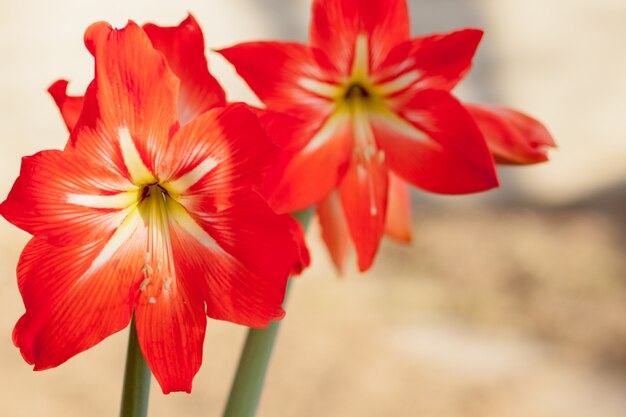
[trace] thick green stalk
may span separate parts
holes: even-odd
[[[146,417],[147,413],[151,378],[151,373],[141,352],[137,336],[134,318],[131,321],[124,380],[120,416],[123,417]]]
[[[250,328],[244,346],[223,416],[228,417],[255,417],[262,391],[269,362],[280,325],[280,321],[272,321],[268,328],[262,329]],[[306,230],[315,209],[310,208],[293,215]],[[290,283],[288,284],[285,302],[288,294]]]

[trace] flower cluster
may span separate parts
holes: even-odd
[[[282,317],[286,280],[309,263],[301,229],[289,214],[316,205],[325,241],[338,268],[343,269],[350,240],[355,245],[360,271],[370,269],[384,233],[403,241],[410,240],[410,210],[407,183],[431,192],[455,194],[485,191],[498,185],[494,162],[525,164],[547,160],[545,149],[555,144],[541,123],[515,110],[459,102],[450,92],[468,71],[483,32],[471,29],[410,39],[406,1],[314,0],[309,45],[280,42],[250,42],[220,50],[266,106],[255,110],[242,103],[227,104],[224,91],[207,69],[202,32],[191,15],[176,27],[129,24],[117,30],[102,22],[93,24],[85,33],[85,44],[95,60],[95,77],[82,97],[67,96],[64,79],[49,88],[71,135],[64,150],[46,150],[23,159],[21,172],[0,211],[7,220],[33,235],[22,254],[17,268],[18,282],[26,309],[12,335],[26,361],[41,370],[54,367],[135,321],[142,353],[164,391],[190,391],[192,380],[200,365],[207,317],[259,328]]]

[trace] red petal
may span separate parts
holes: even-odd
[[[407,184],[395,174],[390,173],[389,180],[389,194],[387,208],[387,213],[385,223],[385,234],[394,239],[403,242],[409,243],[412,239],[412,223],[411,204],[409,190]]]
[[[446,194],[459,194],[477,192],[496,187],[498,183],[492,158],[481,134],[471,117],[458,101],[445,91],[425,90],[415,94],[411,101],[397,115],[384,113],[371,114],[373,128],[379,145],[385,153],[387,166],[407,182],[429,191]]]
[[[317,206],[317,212],[321,227],[322,237],[331,256],[332,261],[340,274],[343,273],[349,248],[349,231],[348,226],[338,193],[333,192]]]
[[[266,327],[270,321],[283,317],[282,304],[288,275],[299,260],[299,253],[291,232],[293,219],[289,215],[276,216],[258,195],[250,193],[239,197],[237,204],[218,213],[207,215],[190,212],[191,218],[178,217],[180,227],[175,229],[172,238],[174,252],[179,251],[185,262],[180,263],[183,276],[193,277],[194,285],[200,287],[207,306],[207,314],[212,318],[229,321],[252,327]]]
[[[146,361],[165,394],[175,391],[191,392],[193,378],[201,366],[203,344],[206,326],[206,317],[203,301],[198,287],[195,283],[196,274],[185,274],[185,267],[179,267],[180,273],[169,285],[167,291],[162,291],[160,296],[153,298],[141,297],[135,311],[138,339]],[[175,254],[179,263],[184,263],[186,249],[175,247],[181,251]]]
[[[162,54],[155,50],[145,32],[131,21],[124,29],[114,30],[107,23],[99,22],[90,26],[85,34],[85,43],[95,58],[95,80],[87,89],[83,111],[76,127],[72,132],[71,141],[79,149],[123,175],[128,175],[128,170],[124,163],[120,146],[122,131],[131,138],[145,166],[153,173],[158,155],[166,149],[171,132],[177,127],[176,105],[178,97],[178,79],[172,74]]]
[[[39,370],[55,367],[75,355],[93,346],[106,337],[126,327],[131,317],[137,283],[140,278],[140,265],[146,242],[132,237],[107,246],[107,240],[99,240],[85,245],[59,246],[51,245],[42,239],[33,238],[23,251],[17,268],[18,284],[27,311],[18,322],[14,330],[13,339],[16,346],[20,348],[25,360]]]
[[[311,46],[326,54],[328,61],[334,65],[340,74],[348,74],[352,64],[357,34],[367,34],[372,67],[376,68],[394,46],[409,38],[409,21],[406,0],[365,1],[355,0],[315,0],[312,7],[312,21],[310,34]]]
[[[292,274],[296,275],[302,273],[302,271],[310,265],[310,254],[308,249],[306,245],[305,235],[305,231],[303,227],[299,221],[295,221],[290,224],[290,230],[292,238],[298,249],[299,260],[292,269]]]
[[[185,124],[211,108],[225,105],[225,95],[224,91],[217,81],[209,72],[207,67],[208,63],[204,53],[205,47],[202,31],[193,16],[190,15],[176,27],[162,27],[152,24],[147,24],[142,27],[157,50],[164,54],[168,64],[174,73],[181,80],[178,113],[181,124]]]
[[[292,112],[305,119],[313,118],[318,119],[331,111],[333,104],[329,98],[318,95],[309,89],[305,88],[307,81],[325,81],[325,76],[318,67],[310,48],[304,45],[296,43],[264,42],[252,42],[238,45],[218,51],[234,66],[238,73],[266,106],[274,111],[283,112]]]
[[[66,92],[68,81],[64,80],[58,80],[48,88],[48,92],[53,98],[62,115],[64,121],[70,133],[78,121],[83,105],[83,96],[68,96]]]
[[[310,138],[304,135],[308,125],[310,124],[295,116],[270,110],[264,109],[252,108],[259,119],[261,125],[271,141],[275,144],[282,150],[289,151],[302,149],[306,144]]]
[[[299,141],[303,138],[307,139],[306,144],[302,149],[290,148],[285,150],[280,154],[279,161],[269,172],[265,183],[264,190],[273,209],[280,213],[289,213],[305,209],[318,203],[334,189],[342,179],[348,164],[353,144],[351,126],[348,116],[343,114],[336,114],[322,123],[313,121],[304,122],[294,132],[295,140]]]
[[[158,169],[159,175],[168,191],[180,197],[179,201],[189,210],[202,212],[220,210],[230,206],[232,197],[241,190],[248,192],[250,188],[260,188],[266,171],[275,160],[278,150],[267,137],[253,112],[245,104],[234,104],[226,107],[213,109],[181,128],[173,138],[167,152]]]
[[[359,271],[365,271],[371,267],[379,246],[384,230],[385,219],[387,204],[388,182],[388,173],[383,161],[375,156],[366,161],[355,155],[339,188],[341,200],[351,236],[357,251]]]
[[[137,190],[128,192],[133,186],[127,179],[108,172],[92,161],[71,150],[61,151],[50,150],[40,152],[32,156],[23,158],[21,171],[6,200],[0,207],[0,213],[8,220],[20,228],[34,235],[44,237],[53,243],[87,243],[111,234],[127,214],[122,210],[137,200]]]
[[[473,57],[483,34],[482,30],[472,29],[465,29],[457,31],[414,38],[395,47],[382,64],[376,74],[379,82],[386,82],[408,74],[414,76],[415,80],[408,89],[408,93],[429,88],[450,90],[459,82],[470,69]],[[408,100],[412,94],[403,99]]]
[[[481,130],[493,155],[498,163],[519,164],[527,164],[548,161],[547,148],[552,148],[556,146],[552,137],[542,123],[531,117],[515,110],[496,106],[483,106],[472,104],[465,104],[465,108],[469,111]]]

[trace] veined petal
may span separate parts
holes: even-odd
[[[309,129],[311,123],[293,115],[274,111],[274,110],[253,108],[263,129],[267,134],[270,140],[275,144],[283,151],[301,150],[307,143],[311,139],[302,133]]]
[[[133,190],[110,195],[99,195],[81,194],[73,193],[67,194],[67,198],[66,202],[70,204],[93,208],[106,209],[123,209],[129,207],[138,201],[140,197],[139,192],[139,188]]]
[[[266,106],[274,111],[298,114],[299,117],[307,118],[311,117],[318,118],[325,114],[329,114],[334,106],[330,98],[333,82],[329,80],[317,64],[310,47],[296,43],[266,42],[252,42],[237,45],[218,51],[234,66],[238,73]]]
[[[191,392],[193,378],[199,369],[202,362],[202,349],[206,326],[206,316],[203,301],[198,286],[193,284],[193,276],[184,269],[179,267],[177,277],[158,298],[146,298],[138,303],[135,312],[135,319],[138,337],[142,352],[151,370],[165,394],[175,391]],[[184,262],[185,251],[176,254],[181,262]]]
[[[317,206],[317,212],[321,228],[323,240],[331,256],[332,261],[339,273],[342,274],[344,270],[350,242],[348,226],[338,193],[334,191]]]
[[[60,111],[67,128],[70,133],[78,121],[83,105],[83,96],[68,96],[66,92],[68,81],[64,80],[58,80],[48,88],[48,92],[53,98]]]
[[[155,50],[144,31],[131,21],[124,29],[114,30],[107,23],[99,22],[90,26],[85,35],[85,43],[95,59],[95,79],[87,90],[81,116],[70,138],[72,145],[80,152],[86,154],[113,172],[142,179],[148,178],[146,172],[136,175],[139,171],[128,173],[135,168],[128,164],[123,145],[132,142],[126,149],[137,149],[138,157],[133,160],[140,163],[153,175],[157,175],[154,168],[158,163],[158,159],[167,147],[170,135],[178,127],[176,110],[178,95],[178,80],[170,70],[162,54]]]
[[[392,94],[399,95],[396,100],[408,101],[414,92],[425,89],[437,89],[450,90],[461,80],[471,67],[472,59],[484,32],[477,29],[463,29],[457,31],[414,38],[398,44],[378,67],[373,70],[376,83],[380,85],[381,92],[387,95]]]
[[[483,137],[472,118],[459,102],[447,92],[438,90],[425,90],[415,94],[409,103],[398,112],[397,116],[405,121],[400,125],[382,115],[369,114],[378,144],[385,153],[385,160],[388,167],[406,181],[414,185],[429,191],[446,194],[458,194],[482,191],[498,186],[494,164]],[[404,128],[411,125],[420,134],[408,135]]]
[[[142,254],[145,250],[145,241],[131,229],[141,223],[135,210],[125,223],[124,229],[109,239],[102,239],[83,244],[56,246],[36,237],[31,240],[23,252],[18,265],[18,284],[27,311],[18,322],[14,330],[13,339],[27,362],[35,365],[36,371],[57,366],[76,354],[88,349],[106,337],[126,327],[131,317],[137,287],[141,278],[140,271]]]
[[[211,108],[222,106],[226,104],[225,93],[217,81],[209,72],[207,67],[208,63],[204,52],[205,46],[202,31],[194,18],[191,14],[176,27],[162,27],[152,24],[147,24],[142,27],[152,42],[153,46],[164,55],[170,67],[174,73],[181,81],[178,105],[178,113],[181,124],[185,124]]]
[[[411,204],[408,185],[394,173],[390,173],[389,178],[389,193],[387,207],[387,212],[385,222],[385,235],[401,242],[409,243],[412,239],[412,223]]]
[[[324,52],[330,63],[334,65],[339,74],[347,75],[352,65],[357,37],[362,33],[368,41],[370,60],[372,67],[376,68],[394,46],[409,38],[409,25],[408,12],[405,0],[366,1],[354,0],[314,0],[312,8],[312,22],[310,32],[310,38],[312,47]]]
[[[486,140],[490,150],[498,163],[511,164],[528,164],[548,161],[547,149],[557,146],[552,137],[543,124],[532,117],[512,109],[496,106],[485,106],[473,104],[464,104],[478,125]]]
[[[311,121],[304,123],[294,132],[294,136],[308,138],[307,142],[302,149],[289,149],[281,153],[279,161],[269,172],[263,189],[273,209],[280,213],[289,213],[305,209],[319,202],[337,186],[344,174],[348,164],[353,145],[349,111],[336,112],[323,122]]]
[[[208,156],[197,165],[189,171],[172,181],[165,183],[167,189],[175,195],[180,195],[184,193],[200,181],[214,169],[219,165],[220,161],[221,160]]]
[[[159,168],[161,173],[164,188],[173,195],[178,197],[179,201],[190,210],[210,212],[230,206],[232,195],[242,189],[260,188],[266,171],[275,160],[278,149],[267,137],[253,112],[245,104],[235,104],[220,108],[212,109],[179,130],[172,140],[168,152]]]
[[[208,216],[201,213],[188,213],[181,207],[172,215],[177,225],[172,229],[173,249],[185,261],[180,263],[181,275],[192,278],[194,287],[199,288],[207,305],[207,314],[212,318],[225,320],[253,327],[266,327],[270,320],[280,319],[284,313],[281,307],[288,275],[301,258],[287,223],[295,221],[288,216],[276,216],[259,197],[251,193],[235,205],[217,214]]]
[[[104,236],[109,236],[125,217],[123,209],[136,203],[138,196],[138,189],[125,178],[93,164],[91,160],[71,150],[61,151],[50,150],[40,152],[32,156],[23,158],[20,175],[14,184],[6,200],[0,206],[0,213],[8,220],[17,226],[30,233],[56,243],[87,243]]]
[[[148,167],[147,168],[142,158],[140,152],[127,127],[123,126],[118,131],[118,138],[124,164],[130,176],[130,179],[136,184],[150,184],[156,181],[155,177]]]

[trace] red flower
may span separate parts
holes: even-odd
[[[309,46],[296,43],[264,42],[245,43],[220,51],[271,111],[264,119],[269,126],[278,124],[276,112],[283,112],[301,121],[285,131],[284,151],[279,166],[271,171],[265,190],[273,207],[281,212],[291,212],[317,203],[324,238],[336,263],[341,264],[350,236],[356,247],[359,269],[363,271],[371,266],[387,223],[388,232],[402,240],[410,240],[408,198],[403,181],[428,191],[447,194],[456,194],[482,191],[498,186],[493,161],[484,138],[471,114],[449,92],[468,71],[482,31],[471,29],[410,39],[406,0],[385,0],[374,2],[355,0],[314,0]],[[396,207],[404,212],[403,218],[388,216],[387,211]]]
[[[7,220],[34,235],[22,253],[17,269],[18,283],[27,310],[14,329],[14,342],[26,360],[38,370],[54,367],[127,326],[134,312],[141,350],[164,392],[190,390],[193,377],[200,367],[206,316],[260,328],[283,316],[282,304],[287,277],[300,258],[292,235],[297,226],[289,216],[275,214],[257,192],[264,173],[276,157],[276,148],[266,137],[255,115],[245,105],[236,104],[199,113],[224,100],[222,91],[206,71],[206,62],[194,54],[202,49],[189,18],[190,29],[146,27],[159,54],[144,31],[132,22],[119,31],[102,22],[92,25],[85,34],[85,44],[95,58],[95,78],[87,90],[82,106],[74,98],[61,102],[65,119],[73,129],[64,151],[48,150],[23,159],[21,172],[0,212]],[[178,42],[177,48],[189,48],[190,66],[185,66],[166,51]],[[208,91],[196,94],[182,72],[187,71],[206,85]],[[83,108],[79,118],[73,117],[69,109]]]
[[[207,62],[204,52],[205,47],[202,31],[195,19],[190,15],[176,27],[162,27],[149,23],[144,25],[143,29],[150,39],[154,48],[163,54],[171,70],[180,81],[177,110],[180,123],[185,124],[210,109],[226,105],[225,95],[224,91],[217,81],[208,71]],[[83,97],[66,95],[66,90],[68,82],[64,80],[58,80],[48,90],[54,99],[61,112],[67,127],[71,131],[78,120],[83,104]]]

